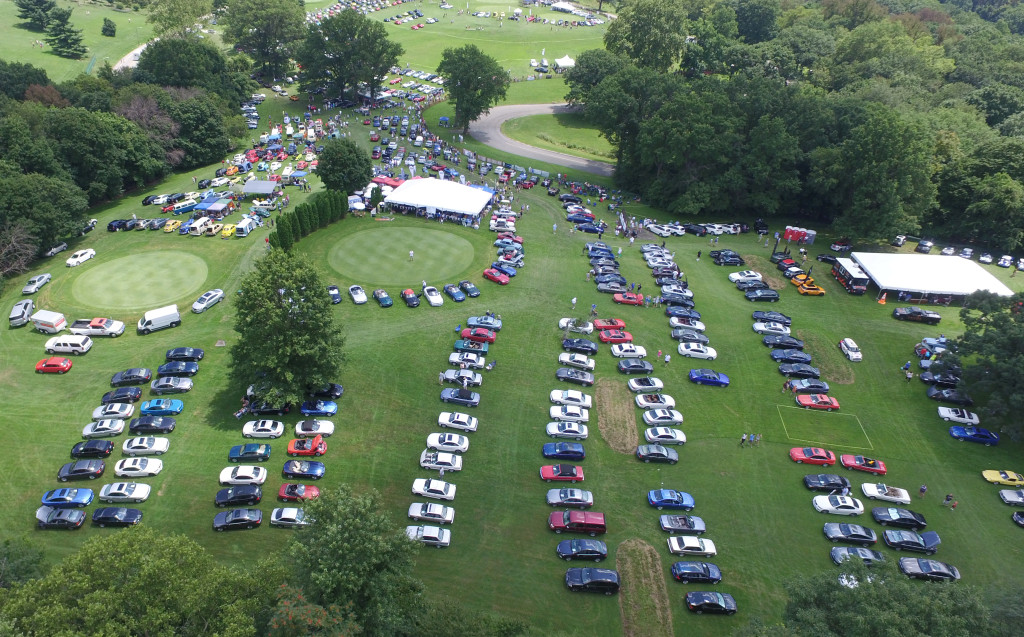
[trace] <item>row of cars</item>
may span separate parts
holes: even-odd
[[[518,269],[525,266],[525,251],[522,237],[515,234],[515,225],[503,224],[506,230],[499,233],[493,245],[497,251],[496,260],[483,273],[484,278],[500,285],[507,285],[518,273]],[[508,214],[514,215],[510,209],[507,209]],[[495,219],[492,215],[492,227]],[[513,217],[506,217],[506,219],[515,219]]]
[[[429,285],[424,281],[422,287],[422,291],[418,293],[411,288],[403,290],[400,294],[400,298],[407,307],[414,308],[420,305],[421,299],[425,298],[428,304],[433,307],[439,307],[443,305],[444,301],[440,291],[434,286]],[[479,290],[470,280],[461,280],[457,284],[453,283],[443,284],[442,291],[454,302],[461,302],[467,298],[475,298],[480,296]],[[357,284],[349,286],[347,291],[354,304],[359,305],[367,303],[368,297],[363,287]],[[393,307],[394,301],[385,289],[379,288],[373,291],[370,296],[382,308]],[[337,285],[332,284],[326,287],[332,304],[340,304],[343,300],[341,290]]]

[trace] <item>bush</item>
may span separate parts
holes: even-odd
[[[104,18],[103,23],[101,30],[101,35],[108,37],[116,37],[116,25],[113,21],[108,18]]]

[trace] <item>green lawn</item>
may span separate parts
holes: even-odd
[[[550,115],[537,115],[509,120],[502,125],[501,129],[504,134],[518,141],[535,146],[589,159],[614,163],[614,150],[611,144],[578,113]]]

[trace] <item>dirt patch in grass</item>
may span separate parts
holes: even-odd
[[[672,634],[672,613],[662,568],[657,551],[650,544],[638,539],[629,539],[619,545],[616,555],[616,566],[621,576],[622,584],[619,596],[620,611],[623,627],[623,634],[627,637],[659,637]]]
[[[602,378],[595,385],[595,405],[598,415],[598,429],[602,437],[614,451],[626,454],[634,454],[638,441],[638,437],[633,397],[623,380]]]
[[[793,336],[805,341],[805,351],[813,353],[812,365],[820,369],[822,378],[831,384],[838,384],[845,385],[852,384],[855,380],[854,363],[852,363],[843,355],[836,342],[829,342],[823,337],[813,332],[809,333],[801,330],[793,330]]]
[[[760,256],[743,254],[742,257],[747,264],[742,268],[753,270],[759,272],[763,275],[763,281],[772,289],[777,291],[785,289],[790,283],[770,260]]]

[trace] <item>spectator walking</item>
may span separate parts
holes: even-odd
[[[556,223],[554,224],[553,225],[553,234],[557,234],[557,223]]]
[[[908,383],[910,382],[914,375],[912,371],[908,369],[907,371],[906,369],[906,379]]]
[[[661,358],[663,354],[662,350],[659,349],[657,352],[656,358],[659,359]]]
[[[669,363],[671,359],[671,355],[666,353],[664,357],[664,364],[666,367]]]
[[[746,443],[747,439],[747,434],[743,432],[739,445],[740,447],[744,447]]]
[[[575,310],[577,302],[577,297],[574,297],[571,299],[572,309]]]
[[[955,500],[951,503],[950,508],[951,511],[956,509],[958,505],[958,501]]]
[[[696,261],[699,262],[702,254],[702,250],[698,250]]]
[[[414,252],[415,251],[411,250],[409,252],[409,261],[414,261]]]
[[[442,371],[443,372],[439,372],[439,385],[442,385],[443,387],[444,381],[444,372]]]
[[[926,484],[922,484],[919,489],[919,498],[923,498],[925,495],[928,489]]]

